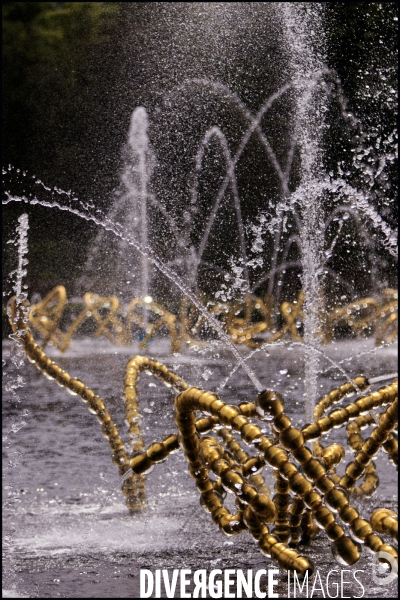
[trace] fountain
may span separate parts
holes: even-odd
[[[360,186],[340,164],[327,175],[323,149],[329,107],[335,106],[345,128],[361,129],[361,122],[348,112],[340,82],[312,45],[321,33],[320,14],[284,2],[270,9],[280,24],[284,47],[290,49],[283,80],[254,113],[226,84],[192,77],[170,89],[154,113],[139,105],[132,114],[119,185],[107,213],[58,189],[50,190],[34,177],[34,190],[24,194],[7,192],[3,204],[20,203],[67,211],[97,225],[99,231],[89,251],[84,271],[69,291],[61,284],[29,305],[26,300],[35,290],[25,290],[28,216],[20,217],[12,300],[9,306],[13,341],[6,367],[6,391],[11,407],[6,439],[10,517],[19,522],[8,529],[10,546],[21,552],[30,536],[36,538],[39,570],[42,558],[63,550],[70,553],[83,575],[95,564],[87,555],[95,550],[104,569],[135,546],[140,565],[165,568],[164,552],[193,554],[193,563],[180,559],[172,568],[206,564],[199,556],[206,543],[222,553],[224,566],[229,566],[230,552],[237,547],[242,564],[258,564],[246,541],[215,541],[214,525],[229,537],[248,530],[268,564],[312,578],[313,569],[333,569],[321,537],[316,537],[321,527],[332,542],[332,552],[350,568],[371,568],[360,547],[397,556],[390,541],[397,533],[388,463],[381,450],[397,465],[395,351],[392,344],[397,332],[397,292],[380,263],[388,273],[396,251],[395,233],[379,212],[379,179],[385,168],[369,170],[369,186]],[[194,123],[187,124],[187,108],[205,99],[232,115],[237,127],[233,134],[221,119],[203,124],[183,153],[191,153],[191,166],[171,178],[171,191],[163,183],[164,171],[172,170],[159,143],[195,130]],[[54,382],[42,380],[42,374],[80,397],[99,421],[121,479],[118,484],[92,418],[61,390],[54,397]],[[25,436],[37,469],[32,477],[22,445],[9,439],[20,430]],[[140,372],[155,376],[176,393],[175,403],[153,383],[138,382]],[[364,156],[372,156],[367,134],[358,138],[356,166],[361,173]],[[264,199],[255,203],[247,174],[253,160],[260,174],[255,189]],[[281,143],[272,126],[281,110],[287,119],[285,144]],[[351,268],[344,255],[348,248],[354,261],[362,259],[367,268]],[[47,532],[37,530],[44,510],[50,514]],[[326,447],[322,437],[336,429],[335,441]],[[212,516],[209,525],[196,507],[200,503]],[[386,165],[391,163],[392,138],[385,146]],[[343,408],[327,409],[357,393]],[[377,504],[361,504],[378,490]],[[123,419],[128,426],[129,444],[123,442]],[[41,419],[46,422],[46,435],[39,440]],[[24,352],[39,370],[23,363]],[[31,523],[20,507],[37,516]],[[344,454],[354,454],[344,471]],[[67,582],[68,576],[57,563],[55,568]],[[58,544],[60,526],[67,541]],[[125,412],[119,398],[124,386]],[[185,181],[185,201],[178,193]],[[121,488],[130,514],[121,503]],[[11,571],[19,560],[11,557]],[[169,540],[159,540],[162,529]],[[366,438],[360,431],[372,427]],[[214,568],[214,557],[206,565]]]
[[[115,198],[112,208],[108,217],[114,224],[118,223],[126,233],[130,232],[140,243],[143,248],[147,248],[147,204],[149,192],[148,187],[151,175],[153,158],[151,151],[147,132],[148,126],[148,117],[144,108],[138,107],[132,114],[127,143],[124,149],[125,166],[121,175],[121,186],[115,193]],[[113,245],[114,241],[107,238],[107,231],[101,228],[91,249],[83,271],[83,275],[77,283],[77,287],[81,292],[89,289],[95,292],[99,291],[103,294],[118,292],[124,301],[133,296],[144,298],[148,296],[149,286],[149,269],[148,258],[143,254],[138,256],[129,244],[122,239],[118,240],[116,247],[109,257],[104,257],[104,252],[109,252],[109,247]]]

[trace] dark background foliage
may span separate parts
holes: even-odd
[[[187,119],[189,135],[182,142],[166,107],[165,94],[187,79],[204,77],[225,83],[255,112],[263,100],[285,80],[284,55],[280,52],[282,64],[276,64],[275,77],[271,77],[270,61],[276,60],[279,32],[270,27],[267,37],[262,39],[262,3],[234,3],[232,23],[207,23],[214,35],[198,30],[197,25],[202,18],[202,3],[92,2],[3,2],[3,116],[2,120],[4,187],[16,194],[29,192],[29,178],[36,176],[47,185],[73,191],[82,201],[92,200],[101,208],[107,208],[121,168],[121,150],[133,108],[143,104],[151,116],[154,132],[152,141],[162,163],[167,153],[177,153],[165,163],[170,167],[155,176],[159,187],[167,191],[164,200],[168,207],[183,192],[180,173],[189,174],[199,132],[197,122],[208,128],[217,119],[234,142],[236,134],[232,123],[236,118],[228,104],[213,111],[212,94],[205,98],[206,108],[181,94],[179,107],[181,121]],[[386,67],[386,88],[397,88],[397,3],[351,3],[323,2],[327,47],[326,58],[329,67],[338,72],[351,112],[362,115],[366,128],[378,128],[383,136],[392,126],[398,106],[381,95],[382,81],[378,76]],[[37,206],[33,210],[24,206],[30,217],[28,287],[43,294],[60,282],[67,285],[82,267],[88,242],[95,236],[95,228],[64,213],[53,213],[49,227],[48,211]],[[256,214],[262,199],[263,182],[257,167],[256,149],[239,184],[246,193],[248,215]],[[16,217],[22,212],[19,204],[9,204],[3,211],[3,272],[6,277],[14,266],[7,241],[15,236]],[[343,158],[353,142],[342,132],[332,112],[331,134],[325,138],[328,159],[333,165]],[[385,212],[381,195],[377,194],[377,205],[392,226],[395,222],[396,173],[391,171],[384,196],[390,200]],[[280,134],[287,125],[278,110],[271,118],[281,119]],[[230,52],[221,58],[222,41]],[[280,138],[273,140],[279,151]],[[390,284],[394,279],[388,266]],[[185,46],[179,42],[184,34]],[[370,94],[364,94],[367,84]]]

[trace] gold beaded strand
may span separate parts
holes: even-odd
[[[368,379],[360,377],[333,390],[321,399],[315,410],[315,422],[299,430],[292,426],[290,418],[284,413],[284,401],[276,392],[266,391],[259,395],[255,403],[243,402],[237,407],[226,404],[212,393],[189,387],[182,379],[155,360],[138,356],[128,362],[125,378],[125,407],[132,454],[128,454],[103,400],[81,382],[72,377],[47,357],[35,342],[26,323],[27,305],[14,302],[9,307],[14,336],[20,342],[29,358],[44,374],[83,399],[90,411],[96,415],[112,449],[113,459],[124,479],[121,487],[130,510],[141,508],[145,502],[145,476],[154,465],[162,463],[170,454],[182,448],[188,462],[188,469],[200,494],[200,502],[223,533],[230,536],[248,530],[257,542],[260,550],[287,571],[296,570],[299,577],[312,570],[312,563],[293,549],[300,542],[310,541],[322,529],[332,541],[335,554],[345,564],[354,564],[360,556],[360,548],[354,540],[364,543],[373,552],[386,551],[397,559],[397,551],[390,545],[384,543],[377,533],[397,538],[397,521],[393,512],[379,509],[372,514],[369,521],[361,518],[357,510],[350,505],[344,487],[354,496],[371,496],[380,483],[372,459],[381,449],[387,452],[390,460],[397,464],[397,442],[392,434],[397,423],[397,380],[325,416],[327,410],[351,394],[365,391],[369,386]],[[172,433],[144,450],[141,434],[137,386],[140,373],[146,370],[180,393],[175,399],[177,434]],[[354,459],[346,468],[346,474],[340,478],[334,471],[344,458],[345,451],[342,445],[334,443],[324,448],[320,442],[322,435],[347,424],[348,445],[356,454]],[[261,470],[268,466],[272,467],[275,480],[275,495],[271,501]],[[227,491],[235,496],[236,512],[232,512],[224,506],[224,496]],[[254,423],[255,418],[270,424],[272,440]],[[375,425],[368,440],[362,439],[361,430]],[[337,516],[350,528],[352,539],[348,536],[337,520]],[[258,453],[254,456],[241,446],[243,442]],[[386,407],[382,415],[371,414],[378,407]],[[112,326],[113,313],[104,324],[104,328]],[[355,482],[363,476],[365,482],[357,487]],[[304,443],[314,441],[312,452]],[[221,440],[203,435],[211,432]],[[196,411],[203,413],[198,419]]]

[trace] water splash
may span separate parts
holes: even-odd
[[[24,212],[18,219],[19,224],[16,229],[18,236],[18,241],[16,242],[18,254],[18,263],[16,271],[13,271],[10,275],[15,277],[15,282],[13,288],[18,302],[20,303],[28,296],[24,290],[28,288],[23,283],[23,279],[27,273],[26,267],[29,261],[26,257],[28,252],[28,232],[29,226],[28,215]]]
[[[22,346],[20,337],[17,332],[9,336],[15,343],[3,355],[3,383],[5,391],[8,392],[8,402],[11,406],[15,404],[19,409],[7,423],[7,432],[3,437],[3,451],[5,455],[4,470],[12,473],[13,477],[5,487],[3,507],[5,511],[10,505],[13,511],[21,501],[21,492],[19,482],[14,479],[23,456],[22,448],[16,451],[14,439],[27,424],[29,413],[28,409],[19,407],[23,398],[22,393],[27,383],[21,371],[25,364],[25,355]],[[23,280],[27,273],[28,236],[29,224],[28,215],[24,213],[18,217],[18,225],[16,229],[17,238],[8,242],[16,246],[17,252],[17,269],[10,273],[10,278],[14,280],[12,287],[16,297],[16,304],[20,306],[27,297],[27,286]],[[3,579],[4,585],[12,588],[9,597],[25,597],[16,595],[14,588],[19,587],[16,577],[18,569],[11,556],[10,564],[5,570]],[[7,528],[7,534],[5,538],[5,547],[10,546],[16,527]],[[6,364],[10,361],[15,368],[11,369]]]
[[[310,11],[307,3],[279,3],[287,46],[291,48],[291,63],[289,68],[299,76],[295,84],[296,92],[296,105],[295,122],[296,136],[300,153],[300,184],[302,191],[300,198],[301,223],[299,233],[302,267],[302,288],[304,292],[304,340],[307,350],[305,365],[305,405],[306,419],[311,422],[315,402],[317,398],[317,376],[319,368],[319,357],[314,348],[319,348],[320,342],[319,336],[320,322],[319,316],[323,301],[320,272],[324,246],[324,237],[323,214],[320,196],[315,194],[313,183],[322,178],[321,133],[323,129],[323,117],[321,88],[318,84],[323,66],[322,59],[318,53],[319,46],[312,45],[313,39],[323,39],[323,35],[318,11]]]
[[[262,391],[262,385],[251,368],[246,363],[217,319],[205,308],[197,297],[186,286],[174,271],[173,271],[155,255],[149,246],[142,248],[139,242],[132,237],[125,237],[120,227],[108,218],[101,222],[97,217],[89,213],[82,212],[80,209],[69,206],[63,205],[56,201],[46,201],[35,198],[29,200],[26,196],[18,197],[6,193],[7,199],[3,200],[3,204],[7,204],[11,202],[21,202],[33,205],[40,205],[49,208],[55,208],[60,210],[69,212],[87,221],[92,221],[98,226],[104,228],[104,230],[112,232],[117,237],[137,250],[141,255],[145,255],[148,260],[176,286],[188,298],[217,333],[220,339],[230,350],[244,370],[258,392]]]
[[[138,240],[143,248],[148,247],[148,202],[152,200],[150,186],[151,177],[154,166],[154,156],[148,136],[149,121],[146,110],[142,107],[137,107],[132,114],[126,144],[123,151],[124,166],[120,178],[120,187],[115,191],[111,209],[107,218],[118,226],[122,231]],[[140,255],[121,237],[115,246],[115,240],[110,241],[105,230],[101,229],[90,249],[83,273],[76,285],[79,292],[89,289],[101,293],[119,293],[126,302],[133,297],[145,298],[149,295],[150,277],[148,257],[144,254]]]

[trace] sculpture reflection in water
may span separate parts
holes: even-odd
[[[28,326],[29,304],[14,297],[9,306],[9,314],[14,338],[24,349],[28,357],[45,375],[81,398],[100,422],[103,435],[108,439],[112,452],[112,459],[118,468],[128,509],[138,510],[145,505],[145,475],[157,464],[167,459],[169,454],[180,449],[184,452],[190,473],[200,494],[200,502],[222,533],[232,537],[248,529],[261,551],[285,570],[295,570],[300,577],[314,570],[311,561],[296,551],[299,542],[311,541],[321,528],[332,542],[332,551],[341,563],[351,565],[360,560],[362,543],[374,553],[385,551],[397,559],[397,550],[382,540],[379,534],[386,534],[397,540],[397,515],[385,508],[374,511],[369,520],[363,519],[351,502],[353,498],[370,497],[377,489],[379,482],[373,461],[378,452],[385,451],[397,467],[398,444],[393,435],[398,419],[398,379],[366,395],[370,384],[366,377],[359,377],[329,392],[315,406],[313,423],[308,424],[301,430],[295,427],[286,413],[283,399],[277,392],[266,390],[258,394],[254,402],[244,402],[236,406],[224,403],[213,393],[192,387],[156,360],[137,356],[128,362],[125,379],[125,406],[132,453],[127,452],[116,426],[102,399],[80,381],[72,377],[54,362],[38,347]],[[140,429],[137,386],[139,374],[145,370],[149,371],[178,393],[175,399],[175,421],[178,430],[144,450]],[[327,432],[347,425],[348,449],[337,443],[324,447],[321,440]],[[273,469],[275,480],[275,495],[271,498],[262,474],[267,467]],[[347,449],[355,453],[354,459],[348,464],[342,477],[336,473],[336,468],[344,458]],[[235,496],[236,513],[232,513],[223,503],[227,491]],[[330,408],[356,392],[358,400],[326,413]],[[367,440],[362,437],[361,430],[372,425],[372,431]],[[257,453],[252,455],[242,447],[242,441]],[[314,442],[312,450],[306,442]],[[365,482],[357,485],[362,476]]]

